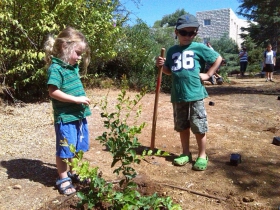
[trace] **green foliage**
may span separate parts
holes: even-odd
[[[125,76],[123,78],[122,89],[117,99],[116,111],[112,113],[108,112],[107,107],[108,103],[107,96],[100,102],[103,112],[100,117],[105,118],[104,125],[107,131],[97,138],[98,141],[107,147],[112,154],[113,158],[112,167],[116,166],[116,163],[120,163],[114,171],[117,175],[122,174],[124,178],[120,182],[120,188],[117,192],[113,188],[112,183],[107,183],[97,172],[97,167],[91,169],[88,161],[83,161],[83,152],[81,151],[77,153],[71,162],[67,161],[68,165],[72,166],[81,179],[90,179],[90,184],[88,192],[78,192],[77,194],[80,199],[80,201],[77,207],[80,208],[85,206],[86,203],[88,209],[92,209],[99,203],[105,203],[109,205],[108,209],[117,210],[140,209],[154,210],[167,209],[179,210],[183,209],[177,204],[173,204],[171,197],[160,197],[155,193],[150,196],[142,196],[137,190],[137,184],[131,180],[136,176],[136,171],[131,166],[132,162],[139,164],[142,157],[137,155],[135,149],[140,146],[137,136],[145,126],[145,122],[138,126],[134,125],[128,126],[128,119],[133,117],[133,124],[136,124],[141,112],[141,105],[138,104],[147,91],[144,90],[132,98],[127,95],[128,82]],[[75,147],[70,144],[70,150],[75,154]],[[166,153],[162,153],[160,150],[155,154],[160,155],[169,155]],[[135,112],[134,116],[130,115]]]
[[[213,46],[214,50],[218,52],[226,61],[226,66],[222,66],[219,73],[226,81],[227,79],[227,74],[232,71],[234,70],[238,70],[239,68],[239,60],[238,56],[239,52],[237,44],[230,38],[229,38],[227,34],[224,34],[220,39],[212,40],[211,41],[211,45]]]
[[[91,181],[94,182],[94,181],[97,177],[98,167],[90,168],[90,163],[87,161],[82,161],[83,157],[83,151],[78,151],[80,152],[75,153],[75,146],[73,145],[69,145],[70,149],[71,152],[75,154],[75,156],[70,163],[67,158],[65,161],[69,166],[71,166],[73,171],[77,171],[81,180],[83,180],[87,178],[87,177],[91,177]]]
[[[92,209],[96,204],[102,201],[107,202],[109,202],[113,197],[113,188],[111,183],[106,183],[106,182],[98,173],[98,167],[91,168],[89,162],[87,161],[83,161],[83,151],[79,151],[78,153],[75,152],[76,150],[74,145],[67,145],[70,147],[70,151],[75,154],[75,156],[70,163],[67,158],[65,161],[68,165],[72,167],[73,171],[75,171],[79,176],[80,180],[89,179],[90,181],[90,189],[88,193],[82,192],[81,191],[77,192],[77,196],[80,198],[80,202],[79,202],[77,207],[83,207],[84,203],[88,205],[88,209]]]
[[[244,43],[248,52],[248,65],[247,69],[249,73],[253,75],[260,72],[262,68],[261,65],[261,64],[263,60],[263,55],[264,49],[253,42],[253,39],[249,36],[248,35],[245,39]]]
[[[146,86],[148,90],[155,90],[155,78],[156,74],[154,73],[155,59],[154,61],[155,56],[156,44],[152,36],[152,34],[149,28],[146,24],[139,20],[138,20],[137,24],[131,27],[128,26],[123,28],[122,32],[123,34],[122,38],[115,44],[115,48],[117,52],[117,56],[106,63],[104,66],[100,67],[97,73],[100,74],[105,74],[105,76],[119,80],[123,75],[127,75],[127,78],[129,82],[129,87],[135,89],[139,90]],[[156,51],[159,51],[158,47]]]
[[[46,93],[46,86],[44,85],[46,80],[46,69],[44,69],[44,53],[43,48],[46,36],[49,34],[57,35],[61,30],[67,26],[72,26],[84,33],[88,40],[92,52],[90,72],[94,72],[96,66],[109,60],[116,56],[116,52],[113,43],[117,42],[119,36],[121,24],[126,17],[113,15],[119,5],[119,1],[108,0],[96,1],[73,0],[63,1],[56,1],[40,0],[36,1],[14,0],[2,0],[0,6],[0,37],[1,35],[0,44],[0,80],[5,80],[6,85],[14,88],[19,97],[24,97],[28,95],[42,96],[42,93]],[[112,21],[115,20],[116,26]]]
[[[116,80],[114,80],[101,74],[101,75],[97,74],[88,74],[81,77],[83,83],[85,88],[90,88],[95,87],[105,89],[110,88],[114,86],[117,86]]]
[[[214,49],[221,54],[221,56],[225,59],[227,63],[226,66],[221,67],[221,70],[219,74],[225,78],[226,78],[228,73],[235,70],[239,70],[240,67],[238,53],[239,55],[239,51],[237,45],[234,41],[230,39],[225,35],[220,39],[211,41],[211,43]],[[260,64],[263,58],[263,52],[262,48],[256,45],[253,41],[250,36],[247,36],[243,44],[246,46],[248,54],[248,61],[247,72],[251,75],[253,75],[260,72],[261,69]]]
[[[143,158],[145,156],[153,156],[151,155],[156,156],[164,156],[162,157],[170,156],[170,154],[168,152],[159,150],[155,151],[155,154],[153,150],[144,150],[142,154]]]
[[[127,184],[131,179],[135,178],[136,174],[135,170],[129,165],[132,163],[140,163],[140,158],[136,154],[134,149],[139,147],[140,145],[136,136],[142,132],[140,131],[144,128],[145,124],[144,122],[138,126],[128,126],[127,123],[128,118],[131,116],[132,110],[135,114],[134,119],[135,124],[137,120],[141,113],[141,106],[139,106],[137,111],[134,110],[139,102],[145,94],[146,90],[144,89],[132,99],[128,96],[126,96],[127,82],[128,82],[124,76],[122,81],[126,82],[117,98],[118,102],[116,106],[116,111],[112,113],[108,113],[107,108],[108,101],[106,96],[101,105],[102,110],[101,117],[105,119],[104,123],[104,127],[108,129],[108,132],[104,132],[101,137],[100,135],[97,139],[98,140],[109,149],[113,156],[113,161],[111,167],[113,167],[120,162],[120,165],[113,172],[119,175],[120,171],[124,175],[124,179],[120,183],[121,186],[123,183]],[[128,112],[122,117],[121,113],[126,111]]]
[[[233,54],[238,54],[238,47],[237,45],[232,39],[228,37],[228,34],[224,34],[220,39],[216,40],[211,40],[211,43],[213,47],[215,50],[216,51],[220,53],[222,57],[224,57],[223,55],[224,53]]]
[[[153,38],[156,42],[158,46],[159,49],[163,47],[165,47],[167,49],[176,44],[177,44],[178,41],[175,38],[175,36],[174,27],[164,27],[162,28],[151,28]],[[159,53],[158,51],[157,53]]]

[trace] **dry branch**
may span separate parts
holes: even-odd
[[[219,197],[212,195],[207,194],[195,191],[184,188],[171,185],[167,184],[163,184],[163,183],[161,184],[167,186],[182,190],[186,191],[190,193],[196,194],[202,196],[210,198],[213,198],[221,201],[221,200],[225,201],[227,199],[225,198]]]

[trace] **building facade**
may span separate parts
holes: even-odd
[[[227,9],[221,9],[206,11],[196,12],[196,16],[200,25],[198,33],[198,37],[202,39],[204,43],[205,43],[212,40],[219,39],[226,34],[227,36],[236,42],[239,47],[241,47],[241,43],[244,41],[240,36],[240,34],[244,32],[240,29],[243,27],[248,27],[249,25],[248,21],[240,19],[236,16],[234,12],[229,8],[225,8]]]

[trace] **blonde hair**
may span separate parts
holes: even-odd
[[[82,57],[83,69],[85,74],[86,74],[88,65],[89,65],[90,59],[90,50],[88,44],[84,35],[80,32],[71,27],[66,27],[65,29],[61,31],[57,37],[58,38],[54,38],[52,35],[48,36],[44,49],[45,49],[45,59],[46,65],[48,68],[51,64],[51,59],[52,57],[56,57],[67,63],[68,63],[71,53],[76,45],[83,43],[85,44],[84,53]]]

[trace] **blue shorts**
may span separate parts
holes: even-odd
[[[72,143],[76,148],[76,152],[77,152],[81,150],[85,152],[89,150],[89,137],[88,126],[86,118],[83,119],[67,123],[60,122],[55,124],[56,142],[56,156],[60,157],[61,158],[73,158],[75,154],[71,152],[69,147]]]

